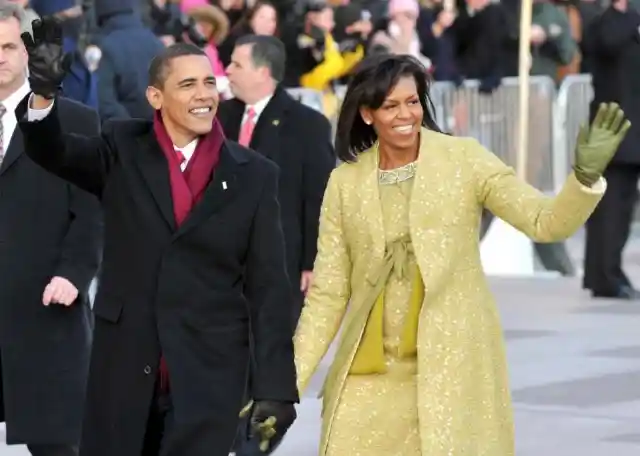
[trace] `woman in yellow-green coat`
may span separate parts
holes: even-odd
[[[601,175],[630,125],[617,105],[604,105],[591,127],[582,129],[578,142],[575,168],[559,195],[550,199],[517,178],[512,170],[473,139],[452,137],[440,133],[431,115],[427,81],[422,66],[408,56],[386,56],[364,62],[356,72],[346,94],[338,125],[337,151],[344,163],[333,172],[325,193],[313,282],[296,332],[295,346],[299,388],[302,393],[342,324],[343,329],[336,356],[323,387],[323,417],[320,456],[514,456],[514,434],[504,346],[498,312],[483,273],[479,251],[479,226],[483,207],[539,242],[557,242],[571,235],[587,220],[607,187]]]

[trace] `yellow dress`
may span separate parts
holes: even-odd
[[[408,359],[401,359],[398,354],[410,300],[413,276],[416,266],[415,256],[410,253],[407,257],[407,264],[395,266],[385,286],[384,307],[384,345],[387,373],[370,375],[348,375],[328,443],[327,456],[370,456],[374,455],[397,456],[421,456],[417,401],[417,360],[415,355]],[[413,174],[399,182],[379,183],[380,201],[382,210],[386,244],[389,248],[395,243],[409,239],[409,205],[413,183]]]
[[[516,177],[515,172],[473,139],[453,137],[422,129],[420,155],[412,180],[395,186],[381,186],[377,148],[360,153],[356,162],[341,165],[331,174],[323,201],[313,282],[305,300],[294,341],[298,389],[303,395],[318,366],[342,327],[339,343],[322,391],[323,406],[319,456],[515,456],[514,432],[505,353],[498,310],[483,271],[479,250],[479,231],[482,209],[486,209],[538,242],[557,242],[571,235],[586,221],[607,188],[604,180],[587,189],[571,174],[559,195],[549,198]],[[395,255],[399,243],[415,254],[422,282],[410,281],[388,271],[408,268],[397,258],[407,258],[406,254]],[[397,348],[404,317],[410,324],[401,345],[403,355],[417,349],[415,359],[399,358]],[[371,306],[371,294],[385,298],[384,306]],[[423,294],[418,300],[408,297],[410,288]],[[368,370],[363,366],[368,359],[377,368]],[[385,373],[376,375],[360,374],[368,371]]]

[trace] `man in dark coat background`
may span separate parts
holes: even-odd
[[[313,264],[316,256],[320,211],[327,180],[336,163],[336,159],[331,142],[331,127],[327,119],[321,114],[293,99],[279,84],[284,78],[286,55],[285,46],[277,38],[269,36],[247,35],[237,41],[227,70],[231,89],[235,97],[222,103],[219,109],[219,118],[227,137],[255,150],[278,165],[280,169],[278,198],[280,203],[287,258],[287,266],[294,302],[292,309],[291,320],[294,330],[301,312],[304,296],[313,278]],[[253,456],[260,453],[255,440],[248,440],[245,434],[246,424],[242,422],[235,450],[238,456]]]
[[[222,103],[219,109],[219,118],[225,133],[229,139],[236,140],[273,161],[280,168],[279,195],[286,249],[288,273],[295,298],[292,319],[295,328],[301,311],[303,296],[310,284],[317,246],[320,210],[328,178],[336,163],[336,158],[331,142],[331,127],[329,121],[321,114],[293,99],[279,84],[284,76],[286,54],[284,46],[277,38],[268,36],[246,35],[237,41],[228,70],[230,87],[235,97]]]
[[[151,119],[154,114],[146,99],[145,92],[147,85],[147,71],[151,61],[164,47],[161,41],[142,22],[135,0],[94,0],[94,11],[98,28],[98,45],[103,53],[96,73],[98,80],[98,101],[99,111],[102,121],[118,118],[122,119],[137,118]]]
[[[64,96],[96,109],[98,108],[96,76],[90,69],[84,55],[84,50],[81,46],[83,28],[87,20],[83,11],[82,5],[76,0],[29,0],[28,5],[39,17],[56,16],[61,22],[64,34],[65,51],[74,53],[74,59],[63,85],[63,92]]]
[[[251,427],[275,445],[295,419],[295,404],[298,400],[290,319],[292,298],[285,266],[284,242],[277,199],[278,167],[248,149],[226,140],[215,117],[219,98],[210,61],[202,50],[184,43],[167,48],[154,59],[149,70],[148,100],[156,111],[153,121],[125,120],[106,123],[102,136],[65,135],[60,126],[60,107],[55,97],[64,75],[59,25],[47,20],[34,29],[34,39],[23,35],[29,54],[29,76],[33,93],[19,108],[43,119],[34,123],[19,117],[29,156],[47,170],[100,197],[105,217],[105,247],[94,311],[95,327],[80,455],[91,456],[227,456],[235,436],[239,412],[244,404],[250,357],[250,345],[254,347],[255,363],[249,396],[254,400]]]
[[[92,317],[88,299],[89,286],[97,270],[100,256],[102,228],[99,204],[95,197],[50,174],[34,163],[25,153],[25,146],[14,111],[30,90],[26,77],[27,55],[20,36],[24,12],[16,5],[2,1],[0,8],[0,145],[0,362],[2,382],[0,390],[0,413],[7,426],[7,443],[12,444],[25,443],[33,456],[74,456],[78,453],[91,341]],[[59,113],[61,128],[66,132],[91,135],[99,134],[99,119],[95,112],[75,102],[60,98]]]
[[[607,181],[607,191],[586,225],[587,236],[585,254],[583,287],[591,291],[594,297],[634,300],[640,299],[640,295],[622,269],[622,254],[629,235],[638,193],[637,187],[640,170],[640,12],[627,0],[616,0],[599,16],[595,19],[584,33],[583,46],[591,58],[594,98],[591,104],[591,117],[594,117],[600,102],[618,102],[633,125],[604,174]]]

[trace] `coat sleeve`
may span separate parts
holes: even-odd
[[[292,340],[293,330],[291,322],[292,314],[293,296],[285,265],[286,261],[285,255],[284,236],[281,225],[280,209],[277,197],[278,180],[278,171],[274,164],[268,163],[267,173],[254,219],[248,248],[245,281],[245,294],[250,305],[252,334],[255,362],[252,383],[252,398],[256,400],[267,400],[293,402],[298,402]]]
[[[468,161],[474,172],[477,196],[479,203],[496,216],[502,219],[537,242],[546,243],[562,241],[573,234],[584,224],[595,208],[604,194],[606,183],[603,178],[591,188],[586,187],[579,183],[574,174],[570,174],[563,188],[557,196],[550,198],[517,177],[513,169],[504,164],[500,159],[480,145],[475,139],[470,139],[466,148]]]
[[[26,97],[17,108],[16,116],[19,120],[18,125],[23,135],[24,146],[26,154],[36,163],[48,171],[88,192],[100,197],[108,175],[115,161],[115,155],[105,139],[106,131],[102,137],[98,134],[90,136],[68,133],[63,130],[59,116],[59,98],[55,101],[49,114],[41,120],[30,122],[26,116],[29,97]],[[105,125],[105,129],[109,130],[109,125]]]
[[[61,254],[54,275],[68,279],[79,291],[80,295],[86,295],[92,280],[96,274],[99,265],[103,231],[101,209],[98,200],[92,195],[71,184],[67,184],[69,196],[70,224],[61,246]],[[80,105],[78,115],[82,115],[82,120],[76,123],[82,124],[82,133],[98,135],[100,131],[100,120],[96,112]]]
[[[310,119],[305,130],[305,154],[303,174],[303,218],[302,271],[312,271],[317,250],[319,218],[323,197],[329,176],[336,164],[336,157],[331,142],[331,127],[327,119],[323,116],[314,112],[314,118]]]
[[[329,180],[325,194],[321,212],[318,243],[318,252],[314,267],[314,276],[297,328],[294,340],[295,360],[298,382],[298,389],[301,395],[335,337],[343,319],[351,293],[350,283],[351,265],[346,239],[342,227],[342,213],[339,187],[334,170]]]
[[[103,229],[100,206],[95,196],[87,193],[69,184],[70,212],[71,221],[61,247],[61,255],[54,275],[68,279],[78,290],[80,294],[86,296],[91,282],[95,276],[99,266],[102,248],[102,239]]]
[[[329,33],[326,38],[323,54],[323,60],[319,63],[310,71],[302,75],[300,79],[300,86],[321,91],[326,89],[331,82],[343,75],[347,67],[351,62],[346,62],[344,57],[340,52],[332,36]]]

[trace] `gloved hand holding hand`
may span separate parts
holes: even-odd
[[[584,126],[580,129],[575,152],[574,173],[579,182],[586,186],[590,187],[599,180],[631,126],[630,122],[626,120],[622,109],[615,103],[602,103],[590,127]]]
[[[32,22],[33,36],[27,32],[23,33],[21,37],[27,51],[29,59],[28,67],[29,71],[29,81],[31,89],[35,94],[47,99],[53,99],[61,88],[62,82],[70,68],[74,54],[69,53],[65,54],[63,50],[63,31],[60,23],[56,18],[45,17]]]
[[[258,438],[260,451],[266,454],[271,454],[280,444],[284,436],[295,420],[297,416],[294,404],[289,402],[267,401],[249,402],[240,413],[240,418],[250,416],[249,424],[250,428],[248,434],[250,439]]]
[[[313,47],[318,50],[323,50],[325,45],[326,37],[326,32],[320,28],[316,26],[312,26],[308,35],[310,37],[314,40],[315,43]]]

